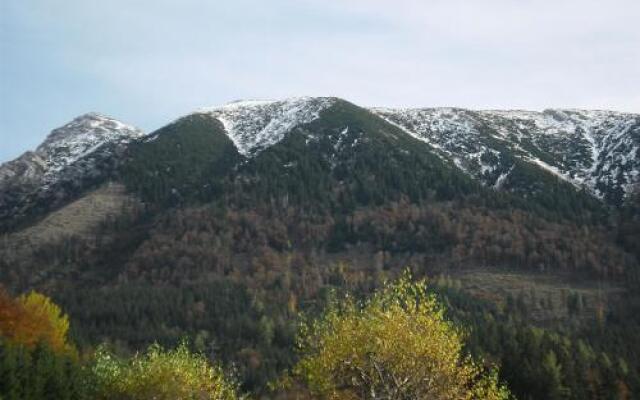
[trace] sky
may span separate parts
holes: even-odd
[[[0,163],[37,146],[51,130],[84,113],[95,110],[150,132],[195,109],[241,99],[266,99],[296,96],[338,96],[364,106],[419,107],[453,106],[477,109],[542,109],[554,107],[608,109],[640,113],[640,0],[627,0],[201,0],[0,0]]]

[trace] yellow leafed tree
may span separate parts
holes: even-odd
[[[145,353],[138,354],[129,360],[120,360],[103,347],[98,349],[92,370],[96,380],[96,392],[94,398],[99,399],[110,399],[145,400],[149,399],[164,400],[187,399],[218,400],[238,400],[235,383],[228,380],[219,366],[210,364],[204,356],[190,352],[184,343],[172,350],[166,350],[158,345],[151,345]]]
[[[303,381],[314,395],[328,399],[424,399],[442,400],[485,399],[494,400],[510,398],[508,390],[499,384],[495,371],[489,373],[478,363],[463,353],[463,333],[445,319],[443,310],[433,295],[428,294],[424,281],[413,282],[408,273],[397,282],[386,286],[365,303],[358,303],[348,298],[343,302],[334,302],[320,319],[303,325],[299,337],[299,347],[301,358],[293,373]]]
[[[32,347],[39,343],[45,343],[54,351],[58,353],[72,351],[72,347],[67,341],[67,334],[69,327],[68,317],[62,311],[49,297],[33,291],[14,300],[3,291],[0,295],[0,335],[11,342],[29,347]]]

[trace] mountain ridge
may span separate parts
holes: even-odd
[[[548,109],[541,111],[513,110],[474,110],[452,107],[420,108],[375,108],[363,108],[433,148],[434,153],[480,183],[492,189],[524,193],[541,189],[541,185],[521,184],[522,169],[538,169],[574,186],[577,191],[584,190],[609,205],[620,206],[640,180],[640,114],[604,110]],[[114,172],[115,165],[125,162],[124,154],[133,143],[148,143],[154,141],[162,129],[146,134],[134,127],[96,112],[90,112],[77,117],[62,127],[54,129],[36,149],[0,165],[0,209],[5,217],[19,208],[20,197],[48,198],[47,192],[56,190],[60,182],[76,182],[96,179]],[[200,108],[174,121],[191,116],[205,116],[220,122],[224,133],[233,143],[241,157],[251,158],[280,142],[291,132],[318,119],[327,109],[344,100],[334,97],[295,97],[278,100],[239,100],[219,106]],[[103,171],[96,164],[111,165]],[[312,134],[307,140],[315,140]]]
[[[520,160],[535,164],[579,188],[584,187],[597,197],[618,206],[639,182],[638,171],[640,167],[640,114],[606,111],[549,109],[541,112],[505,110],[490,110],[478,111],[455,108],[436,108],[402,109],[376,108],[375,112],[419,139],[428,142],[446,157],[452,158],[459,167],[489,186],[494,186],[514,165],[513,160],[501,160],[500,156],[507,152],[513,154]],[[500,174],[490,174],[496,170]]]

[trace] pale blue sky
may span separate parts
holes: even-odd
[[[150,131],[194,109],[244,98],[276,98],[305,95],[336,95],[363,105],[543,109],[549,107],[605,108],[640,113],[640,0],[387,0],[209,0],[0,0],[0,163],[37,146],[52,129],[87,111],[98,111]]]

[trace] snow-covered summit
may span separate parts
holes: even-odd
[[[430,144],[445,157],[452,159],[458,166],[491,187],[502,183],[513,166],[513,160],[507,153],[545,169],[578,187],[585,187],[598,197],[617,202],[640,181],[640,115],[620,112],[596,110],[550,109],[541,112],[518,110],[495,110],[477,111],[454,108],[395,109],[376,108],[371,110],[390,122],[399,126],[413,136]]]
[[[87,113],[76,118],[63,126],[53,130],[36,150],[27,152],[15,160],[0,165],[0,190],[9,185],[13,186],[17,184],[37,185],[44,185],[44,188],[60,179],[65,169],[84,159],[89,159],[94,152],[106,145],[123,145],[143,135],[142,131],[136,128],[109,117],[96,113]]]
[[[227,133],[241,154],[248,156],[254,155],[268,147],[282,140],[287,132],[298,126],[312,122],[319,117],[321,112],[335,103],[336,99],[328,97],[298,97],[281,100],[248,100],[232,102],[219,107],[204,108],[195,112],[201,114],[207,114],[219,120],[224,126]]]
[[[39,156],[46,161],[48,175],[53,174],[83,157],[91,153],[103,145],[110,143],[117,144],[123,144],[143,135],[142,131],[136,128],[109,117],[92,112],[80,116],[63,126],[53,130],[35,152]]]

